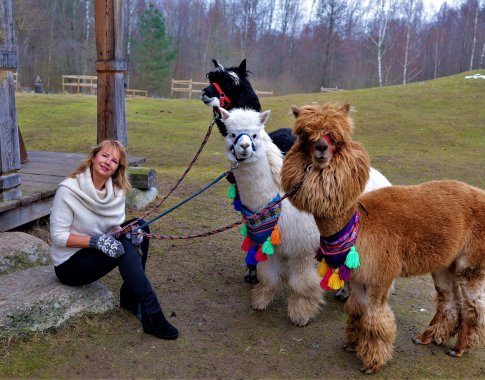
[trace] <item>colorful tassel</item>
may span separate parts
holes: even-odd
[[[237,195],[236,197],[232,203],[233,207],[235,211],[240,212],[242,211],[242,205],[239,197]]]
[[[344,282],[339,276],[339,271],[340,270],[336,269],[329,278],[328,283],[328,287],[334,290],[338,290],[342,288],[344,286]]]
[[[358,253],[355,248],[355,246],[351,246],[349,253],[347,255],[345,262],[345,266],[346,266],[350,269],[355,269],[359,267],[360,265],[360,259]]]
[[[249,265],[257,265],[257,257],[256,247],[251,247],[251,248],[246,256],[246,264]]]
[[[329,267],[327,271],[325,274],[320,283],[321,288],[325,290],[332,290],[332,289],[328,287],[328,283],[329,279],[332,274],[332,269],[330,268]]]
[[[235,184],[231,184],[229,187],[228,192],[228,197],[231,199],[235,199],[236,197],[236,186]]]
[[[277,225],[275,225],[273,230],[271,234],[270,240],[273,245],[280,245],[281,243],[281,241],[279,229]]]
[[[274,254],[274,247],[270,240],[270,237],[268,237],[268,238],[264,243],[262,247],[262,252],[268,255],[270,255]]]
[[[324,277],[328,269],[328,266],[324,259],[318,265],[318,266],[317,270],[320,277]]]
[[[242,224],[241,228],[240,229],[240,235],[244,237],[248,236],[247,235],[247,228],[246,224]]]
[[[263,253],[261,247],[257,250],[256,254],[255,259],[256,257],[257,262],[262,262],[267,260],[267,255]]]
[[[248,237],[250,236],[246,236],[242,244],[241,249],[247,252],[251,249],[251,247],[252,243],[250,238]]]
[[[350,280],[351,270],[347,267],[345,265],[341,265],[339,269],[339,277],[344,281],[348,281]]]

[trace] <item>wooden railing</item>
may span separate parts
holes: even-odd
[[[171,79],[171,97],[173,98],[175,92],[189,93],[189,97],[190,99],[193,93],[200,93],[202,89],[209,85],[207,82],[196,82],[191,79],[187,80],[181,80]],[[275,92],[271,91],[261,91],[255,90],[256,94],[262,96],[273,96]]]
[[[72,88],[75,87],[75,93],[79,94],[84,93],[83,88],[86,88],[88,93],[94,95],[97,93],[97,76],[81,75],[62,75],[62,92],[66,93],[68,88]],[[148,97],[148,91],[144,90],[132,89],[126,89],[126,97]]]
[[[62,75],[62,92],[65,93],[67,92],[66,89],[75,87],[75,91],[77,94],[81,93],[83,88],[86,88],[90,94],[96,94],[97,86],[97,76],[79,75]]]
[[[273,96],[274,94],[274,92],[272,91],[263,91],[255,90],[255,93],[259,96]]]
[[[171,83],[171,97],[173,98],[175,92],[189,93],[189,98],[191,99],[193,93],[200,93],[202,89],[209,84],[206,82],[196,82],[191,79],[187,80],[176,80],[172,78]]]
[[[320,90],[321,93],[330,92],[342,91],[340,90],[342,89],[334,88],[327,88],[321,87]]]
[[[129,97],[148,97],[148,91],[144,90],[132,89],[126,89],[126,96]]]

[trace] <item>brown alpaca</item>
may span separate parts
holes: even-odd
[[[313,214],[322,236],[327,237],[341,230],[357,212],[361,215],[355,248],[360,256],[360,267],[351,271],[350,283],[352,292],[344,308],[347,314],[346,330],[347,342],[344,349],[356,352],[363,362],[362,372],[373,374],[391,358],[396,332],[394,316],[388,305],[389,288],[395,278],[431,273],[436,289],[436,313],[426,330],[414,339],[415,344],[445,343],[458,333],[457,343],[448,353],[459,358],[466,349],[480,343],[485,335],[485,191],[457,181],[434,181],[415,186],[392,186],[361,195],[369,172],[369,156],[360,144],[351,140],[353,128],[349,105],[340,106],[328,104],[321,106],[292,107],[295,118],[293,132],[299,137],[285,158],[282,171],[282,181],[285,192],[300,184],[300,188],[290,199],[297,208]]]

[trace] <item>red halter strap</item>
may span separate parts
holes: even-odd
[[[321,133],[321,135],[325,140],[326,141],[332,155],[333,155],[335,149],[333,145],[329,134],[325,134],[323,130]],[[311,143],[309,147],[310,149],[310,154],[314,154],[313,153],[315,149],[315,143]]]
[[[224,108],[225,109],[229,108],[231,101],[224,93],[221,88],[217,83],[214,82],[212,83],[218,92],[219,93],[219,97],[220,107]]]

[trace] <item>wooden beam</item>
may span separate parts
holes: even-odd
[[[95,0],[95,22],[97,55],[96,68],[98,73],[97,94],[97,143],[107,138],[119,140],[122,144],[127,145],[127,133],[125,107],[125,86],[124,75],[127,70],[127,62],[125,56],[125,7],[128,2],[121,0]]]
[[[2,0],[0,3],[0,201],[6,201],[20,198],[22,194],[18,188],[21,182],[21,176],[17,172],[20,168],[20,151],[15,99],[15,93],[13,73],[17,68],[17,58],[14,41],[14,33],[12,11],[12,0]]]

